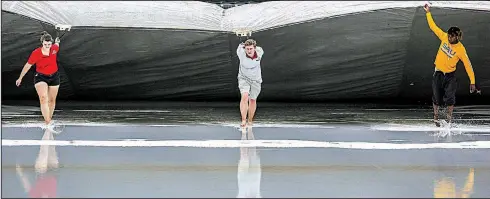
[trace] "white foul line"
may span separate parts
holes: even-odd
[[[385,149],[396,150],[419,149],[490,149],[490,141],[479,141],[452,143],[411,143],[380,143],[358,142],[334,142],[312,141],[290,140],[169,140],[159,141],[137,140],[105,141],[73,140],[74,141],[52,140],[2,140],[2,146],[35,146],[46,145],[63,146],[108,147],[184,147],[207,148],[228,148],[251,147],[276,148],[329,148],[352,149]]]

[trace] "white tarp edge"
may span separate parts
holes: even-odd
[[[258,4],[249,4],[225,10],[225,16],[222,23],[223,29],[228,30],[245,29],[254,30],[260,30],[312,20],[344,15],[352,13],[358,13],[390,8],[401,8],[420,7],[424,5],[426,1],[364,1],[275,1],[271,2],[266,2]],[[461,2],[449,1],[444,2],[434,1],[430,1],[433,7],[457,8],[479,10],[490,10],[490,2],[480,1],[465,1]]]
[[[410,1],[406,2],[392,1],[274,1],[255,4],[248,4],[231,8],[225,10],[215,4],[196,1],[87,1],[2,1],[2,10],[13,12],[53,24],[68,24],[72,26],[128,27],[167,28],[225,31],[233,31],[239,29],[247,29],[253,31],[330,17],[345,15],[352,13],[367,12],[381,9],[419,7],[423,5],[425,1]],[[490,2],[486,1],[431,1],[433,7],[438,7],[481,10],[490,11]]]
[[[220,30],[223,9],[217,5],[198,1],[2,1],[2,10],[13,12],[56,25],[57,24],[67,24],[73,26],[90,26],[113,27],[135,27],[188,29],[209,30]]]

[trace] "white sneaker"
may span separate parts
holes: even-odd
[[[46,130],[48,128],[49,124],[45,124],[45,122],[41,127],[41,129]]]
[[[49,121],[51,122],[47,124],[44,124],[41,128],[44,130],[48,129],[49,130],[54,131],[54,122],[53,121]]]

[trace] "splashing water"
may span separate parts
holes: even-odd
[[[440,129],[436,134],[435,132],[434,136],[439,137],[449,137],[453,135],[460,135],[464,133],[460,130],[460,127],[461,125],[453,123],[449,123],[444,120],[441,120],[439,121],[441,125]]]

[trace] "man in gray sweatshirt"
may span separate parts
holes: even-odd
[[[256,108],[256,101],[261,89],[262,78],[261,75],[261,67],[260,63],[264,52],[262,48],[256,45],[256,41],[252,39],[249,39],[239,45],[237,49],[237,54],[240,61],[238,77],[238,84],[241,95],[240,109],[242,121],[241,123],[241,127],[245,127],[247,123],[247,111],[248,113],[248,124],[252,126],[252,123]]]

